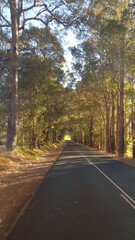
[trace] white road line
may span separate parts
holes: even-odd
[[[81,151],[77,149],[77,151],[79,151],[82,156],[86,159],[89,164],[94,166],[103,176],[104,174],[104,178],[105,177],[119,190],[122,194],[120,194],[129,204],[130,202],[130,204],[133,208],[135,211],[135,203],[134,199],[133,199],[121,188],[112,180],[101,170],[93,163],[84,155],[83,154]]]
[[[134,205],[122,194],[120,194],[122,198],[124,198],[127,203],[135,210],[135,205]]]

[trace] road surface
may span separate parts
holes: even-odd
[[[6,240],[135,240],[135,168],[129,166],[105,156],[90,151],[84,147],[68,141],[62,154],[50,171],[49,171],[31,202],[26,210],[24,215],[20,218],[13,230],[9,235]]]

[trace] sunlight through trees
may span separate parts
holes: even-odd
[[[100,0],[88,1],[83,0],[71,1],[45,1],[28,1],[22,0],[18,1],[2,0],[0,4],[0,107],[1,114],[0,117],[1,145],[3,141],[7,146],[7,150],[14,150],[16,145],[25,146],[32,148],[41,148],[45,145],[51,143],[60,142],[64,139],[71,139],[77,142],[85,144],[95,148],[102,149],[112,154],[116,153],[120,156],[128,155],[135,158],[135,45],[135,2],[127,0],[105,1]],[[79,44],[70,48],[73,60],[72,67],[70,62],[69,70],[64,68],[66,62],[65,55],[66,45],[63,49],[65,33],[72,32],[76,37]],[[61,34],[58,29],[62,29]],[[34,25],[35,22],[39,24]]]

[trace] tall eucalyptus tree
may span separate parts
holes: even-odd
[[[19,45],[19,33],[23,31],[27,27],[29,22],[39,22],[46,26],[53,23],[54,21],[65,26],[67,26],[74,22],[74,13],[76,8],[76,4],[72,1],[66,1],[60,0],[56,1],[48,0],[50,1],[34,0],[30,1],[24,0],[2,0],[0,3],[0,18],[1,22],[0,27],[0,34],[6,41],[10,46],[9,61],[10,59],[9,70],[9,93],[8,120],[7,143],[7,149],[12,150],[16,147],[17,137],[16,133],[17,123],[17,113],[18,91],[18,67]]]

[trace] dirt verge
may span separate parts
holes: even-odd
[[[55,149],[45,153],[45,154],[37,158],[33,158],[21,160],[21,161],[17,160],[17,156],[15,159],[12,159],[14,164],[9,164],[9,166],[7,169],[7,165],[0,165],[0,240],[4,240],[8,233],[12,229],[14,224],[23,212],[24,209],[28,204],[31,199],[34,195],[37,190],[39,185],[46,174],[51,167],[57,159],[61,153],[64,147],[64,144]],[[6,157],[1,160],[6,161]]]

